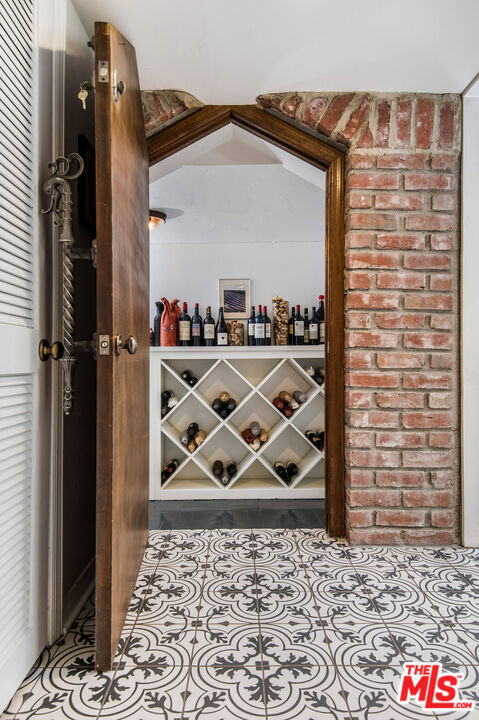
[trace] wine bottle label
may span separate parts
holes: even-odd
[[[195,337],[200,337],[201,335],[201,325],[198,323],[193,323],[192,326],[192,336]]]
[[[204,327],[204,338],[207,339],[214,339],[215,337],[215,331],[214,324],[205,324]]]
[[[259,324],[255,324],[255,338],[259,338],[260,339],[265,337],[265,325],[262,323],[257,323]]]
[[[292,335],[293,333],[293,324],[294,323],[290,322],[288,328],[289,334]]]
[[[295,321],[294,326],[294,332],[295,336],[304,336],[304,321]]]
[[[269,323],[267,323],[265,327],[266,327],[266,338],[271,338],[271,324]]]
[[[189,341],[191,338],[191,321],[179,321],[179,340]]]
[[[253,323],[248,323],[248,336],[253,337],[254,337],[255,333],[255,324]]]
[[[304,338],[305,342],[309,341],[310,337],[310,333],[309,328],[305,328],[304,331]]]
[[[218,332],[217,335],[217,345],[220,346],[227,345],[228,343],[228,334],[223,332]]]
[[[320,322],[319,327],[319,337],[321,342],[324,343],[325,339],[325,324],[324,322]]]
[[[316,324],[310,324],[309,329],[309,334],[310,340],[314,340],[318,339],[318,325]]]

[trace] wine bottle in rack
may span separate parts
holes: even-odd
[[[248,320],[248,346],[255,346],[255,308],[253,305],[251,308],[251,314]]]
[[[207,306],[207,312],[205,317],[203,329],[204,329],[204,346],[215,346],[215,323],[213,318],[211,314],[211,306]]]
[[[203,342],[203,328],[202,319],[199,313],[199,305],[197,302],[195,305],[195,311],[191,321],[191,326],[192,346],[202,346]]]
[[[291,314],[291,317],[288,324],[288,344],[290,345],[294,345],[294,332],[295,312],[295,308],[293,303]]]
[[[228,331],[226,323],[224,317],[224,311],[223,307],[219,307],[219,313],[218,320],[215,333],[216,337],[216,346],[228,346]]]
[[[309,345],[315,345],[319,344],[319,329],[316,309],[313,305],[312,310],[312,314],[311,318],[309,322]]]
[[[262,307],[260,304],[258,307],[258,313],[255,319],[255,346],[263,346],[265,338],[265,325],[263,316],[262,311]]]
[[[319,343],[324,345],[325,339],[325,320],[324,299],[324,295],[319,295],[319,306],[317,315],[318,319],[319,335]]]
[[[279,461],[278,461],[274,463],[274,469],[276,473],[284,482],[289,483],[289,479],[287,470],[283,463]]]
[[[268,346],[272,345],[271,344],[271,321],[267,314],[267,307],[265,306],[264,305],[263,314],[265,329],[265,333],[264,344]]]
[[[191,346],[191,318],[187,312],[187,303],[183,301],[183,311],[179,319],[179,346]]]
[[[300,307],[299,303],[296,307],[296,312],[294,324],[294,345],[304,345],[304,319],[300,312]]]
[[[310,334],[309,327],[310,323],[308,313],[308,308],[304,308],[304,344],[309,344],[310,340]]]

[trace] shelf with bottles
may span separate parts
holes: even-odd
[[[171,304],[164,298],[167,308],[160,302],[156,303],[158,312],[153,321],[152,346],[173,345],[184,347],[244,347],[299,346],[308,345],[312,347],[324,343],[325,316],[324,311],[324,296],[319,296],[320,303],[317,311],[314,305],[309,314],[309,308],[292,305],[289,317],[289,303],[279,298],[273,299],[273,320],[266,305],[252,306],[249,318],[244,320],[236,318],[228,322],[225,318],[224,308],[220,306],[216,321],[211,312],[211,306],[207,307],[204,319],[199,313],[199,304],[195,304],[194,314],[190,316],[187,302],[183,302],[183,312],[178,308],[177,301]],[[167,323],[162,325],[162,316],[166,313]]]
[[[324,453],[305,436],[306,430],[323,431],[325,394],[307,372],[311,364],[322,363],[321,349],[307,353],[302,350],[294,357],[287,348],[265,349],[258,355],[246,351],[239,358],[231,347],[229,353],[198,357],[192,349],[166,348],[163,356],[157,351],[151,355],[151,448],[152,498],[216,498],[229,491],[242,498],[293,497],[324,497]],[[283,389],[291,394],[296,391],[304,394],[304,401],[288,418],[273,404],[276,397]],[[235,400],[236,408],[224,417],[212,407],[214,401],[225,393]],[[161,398],[166,389],[178,395],[178,403],[161,419]],[[275,462],[294,462],[298,472],[285,480],[275,469]],[[225,472],[230,463],[235,463],[236,471],[231,478],[222,478],[213,469],[215,461],[221,461]],[[174,459],[178,459],[178,468],[161,484],[161,470]],[[187,372],[199,380],[193,385],[186,383],[182,377]],[[192,437],[185,437],[185,431],[193,427]],[[199,443],[194,445],[197,433],[200,432]],[[169,355],[175,349],[180,355]]]

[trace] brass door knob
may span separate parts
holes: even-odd
[[[53,360],[58,360],[62,358],[64,354],[64,348],[61,342],[57,341],[51,344],[46,339],[42,339],[39,344],[38,353],[41,361],[46,362],[51,356]]]
[[[117,355],[121,354],[122,350],[126,349],[129,354],[136,354],[138,347],[138,343],[135,336],[130,335],[127,339],[123,341],[121,335],[119,334],[115,336],[114,341],[115,351]]]

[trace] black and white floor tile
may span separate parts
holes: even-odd
[[[151,532],[111,673],[95,672],[94,598],[86,605],[65,637],[44,651],[3,715],[1,720],[78,720],[82,718],[117,720],[411,720],[425,717],[452,720],[479,719],[479,550],[458,548],[399,548],[353,547],[331,539],[321,530],[268,529],[232,530],[159,530]],[[477,703],[476,710],[432,714],[413,702],[405,706],[396,699],[404,662],[439,662],[453,673],[461,673],[462,698]]]

